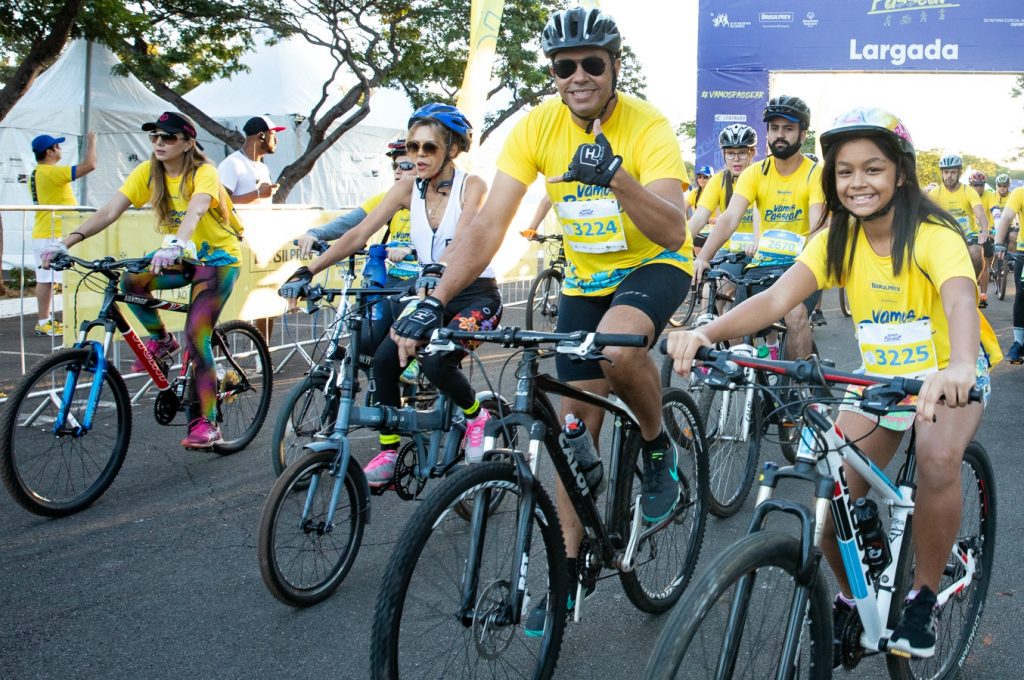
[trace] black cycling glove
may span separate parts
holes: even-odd
[[[415,291],[418,293],[423,290],[428,296],[433,291],[445,271],[445,265],[442,263],[430,263],[424,265],[415,284]]]
[[[994,243],[992,238],[989,238],[982,244],[983,254],[985,258],[989,258],[993,257],[995,249]]]
[[[278,293],[280,297],[291,299],[306,297],[309,291],[309,285],[312,280],[313,275],[305,265],[296,270],[288,280],[279,288]]]
[[[418,302],[416,308],[410,313],[402,317],[394,324],[393,329],[398,336],[416,340],[427,340],[433,331],[441,327],[443,323],[444,306],[439,299],[428,296],[422,300]]]
[[[577,149],[567,171],[563,176],[563,181],[570,182],[575,181],[590,185],[609,187],[613,177],[622,163],[622,157],[614,154],[605,134],[601,133],[596,136],[594,143],[581,144]]]

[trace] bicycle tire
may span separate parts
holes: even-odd
[[[783,413],[776,413],[774,419],[776,423],[779,443],[782,454],[788,463],[794,463],[798,452],[802,427],[802,416],[794,412],[793,424],[784,424]],[[792,392],[798,392],[797,397],[802,400],[809,395],[808,391],[799,387],[790,387],[790,385],[798,385],[790,378],[781,375],[778,380],[778,388],[781,394],[786,395]],[[780,341],[780,356],[785,357],[787,335],[784,334]],[[816,341],[812,338],[811,354],[820,356]]]
[[[222,442],[213,446],[213,452],[223,455],[233,454],[245,448],[258,434],[267,416],[272,396],[273,384],[273,364],[263,335],[249,322],[234,320],[218,325],[224,337],[227,349],[236,363],[244,372],[250,388],[243,392],[218,399],[217,419],[223,438]],[[213,347],[215,362],[224,367],[225,375],[218,379],[218,393],[226,391],[238,380],[236,369],[227,362],[224,354],[225,348],[214,342]]]
[[[996,277],[997,296],[999,300],[1004,300],[1006,295],[1009,262],[1004,259],[1002,262]]]
[[[29,512],[46,517],[61,517],[76,513],[89,506],[108,489],[122,466],[131,438],[132,417],[130,396],[122,378],[112,365],[107,366],[93,419],[92,429],[83,436],[55,436],[52,430],[58,412],[68,370],[73,367],[82,371],[68,417],[81,423],[90,392],[83,380],[93,357],[93,350],[74,348],[60,351],[43,359],[21,380],[9,399],[0,418],[0,477],[14,500]],[[22,412],[32,395],[49,390],[53,397]],[[96,456],[89,455],[84,446],[101,445],[104,450]],[[57,473],[58,477],[52,484],[46,483],[42,476]],[[82,480],[71,479],[81,472]]]
[[[488,595],[495,599],[508,593],[513,561],[520,557],[513,555],[519,503],[505,504],[503,511],[487,518],[486,533],[479,545],[480,565],[471,621],[457,615],[463,596],[462,582],[472,530],[450,510],[467,495],[497,489],[513,495],[521,493],[514,465],[491,461],[470,465],[438,484],[408,522],[392,554],[381,581],[372,629],[370,673],[373,679],[457,678],[523,676],[541,679],[551,678],[558,660],[566,614],[561,607],[548,607],[544,632],[539,638],[524,635],[527,614],[542,592],[553,603],[567,602],[567,567],[559,521],[550,498],[539,484],[535,486],[536,509],[531,519],[541,538],[533,536],[529,559],[523,561],[530,600],[525,602],[520,626],[502,625]],[[491,604],[492,609],[478,612],[483,603]],[[492,553],[500,553],[492,564]]]
[[[481,408],[487,410],[493,419],[498,419],[511,412],[512,406],[499,396],[487,398],[481,401]],[[510,426],[509,431],[502,431],[496,439],[498,450],[513,450],[517,448],[519,433],[515,426]],[[469,521],[472,515],[473,505],[471,499],[466,499],[454,506],[454,511],[465,520]],[[504,500],[504,494],[499,492],[492,495],[490,505],[489,514],[493,514]],[[502,462],[511,462],[513,458],[509,457]],[[465,441],[460,446],[465,447]],[[459,454],[464,456],[464,451]]]
[[[951,597],[945,604],[936,620],[936,654],[928,659],[906,659],[891,655],[886,656],[889,673],[893,680],[952,680],[959,677],[978,628],[983,611],[994,562],[997,511],[995,477],[988,455],[978,442],[971,442],[965,450],[961,474],[962,495],[964,506],[957,541],[978,550],[976,577],[969,587]],[[912,536],[912,522],[908,522],[895,579],[896,587],[888,623],[890,628],[895,626],[900,616],[900,605],[913,584],[914,570],[914,555]],[[950,581],[959,579],[960,564],[951,559],[938,588],[944,589]],[[958,610],[964,615],[955,617]]]
[[[838,291],[839,308],[844,317],[851,317],[852,313],[850,310],[848,300],[845,292],[845,288],[840,287]]]
[[[801,544],[797,538],[773,531],[761,531],[746,536],[731,546],[715,560],[687,592],[668,618],[646,667],[644,680],[668,680],[672,678],[700,678],[721,677],[774,678],[791,599],[795,591]],[[832,636],[831,605],[824,576],[819,568],[816,573],[804,624],[794,677],[820,680],[832,677]],[[734,587],[748,575],[754,575],[755,584],[744,604],[747,620],[738,643],[737,656],[732,669],[716,672],[724,625],[730,613]],[[775,623],[750,621],[749,616],[771,616],[773,612],[779,614]],[[751,639],[748,634],[770,636],[775,639]],[[741,670],[734,664],[743,664]]]
[[[261,576],[269,591],[280,601],[295,607],[308,607],[329,597],[341,584],[358,555],[365,526],[368,503],[359,475],[357,462],[350,457],[332,524],[328,526],[325,521],[330,507],[334,478],[329,474],[335,465],[335,451],[309,453],[292,464],[278,477],[267,498],[259,522],[257,551]],[[300,522],[306,502],[310,504],[310,514],[305,521]],[[310,484],[315,475],[320,475],[316,489],[310,492]]]
[[[691,285],[686,297],[678,308],[670,317],[668,321],[668,325],[674,328],[680,328],[686,326],[689,322],[692,316],[700,295],[700,285],[695,286]]]
[[[530,330],[553,332],[557,324],[558,310],[564,277],[563,272],[555,268],[548,268],[541,272],[532,282],[529,290],[525,316],[525,329]]]
[[[292,463],[305,455],[304,446],[318,438],[328,436],[333,430],[337,416],[338,404],[336,397],[330,400],[323,394],[327,378],[326,372],[314,371],[303,378],[288,394],[278,412],[272,436],[271,447],[271,461],[275,476],[279,476]]]
[[[640,610],[649,613],[664,613],[676,603],[689,583],[699,558],[708,511],[707,502],[708,460],[701,420],[691,397],[677,387],[664,391],[662,399],[665,430],[677,445],[679,476],[684,495],[683,509],[673,522],[638,546],[633,571],[619,571],[620,581],[628,598]],[[626,435],[619,462],[616,519],[612,526],[618,526],[622,536],[630,536],[633,502],[639,502],[639,486],[642,482],[642,463],[639,459],[642,441],[639,432],[631,429]],[[683,540],[672,542],[677,546],[675,550],[670,549],[666,537],[681,535]]]
[[[709,464],[708,507],[711,514],[720,518],[727,518],[736,514],[742,507],[752,487],[760,454],[762,426],[761,422],[762,410],[759,390],[753,390],[750,408],[750,422],[746,433],[747,443],[726,437],[740,437],[745,407],[745,390],[730,391],[706,389],[712,396],[707,413],[703,414]],[[725,421],[725,433],[719,432],[721,405],[728,400],[729,406]]]

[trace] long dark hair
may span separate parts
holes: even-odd
[[[893,274],[899,275],[908,260],[914,258],[914,239],[921,222],[929,222],[951,229],[963,238],[963,233],[955,219],[932,201],[922,191],[917,177],[914,156],[902,151],[892,136],[868,131],[852,131],[829,145],[825,153],[822,180],[825,197],[825,209],[819,222],[819,227],[828,222],[829,228],[826,251],[826,275],[843,283],[852,265],[858,235],[862,227],[861,220],[846,209],[839,199],[835,176],[836,155],[843,144],[853,138],[870,138],[890,161],[896,163],[896,179],[903,178],[903,185],[897,185],[892,201],[893,219],[892,225],[893,239],[891,254]]]

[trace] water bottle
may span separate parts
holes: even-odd
[[[891,562],[891,555],[888,540],[879,517],[878,508],[874,501],[866,498],[860,498],[854,503],[851,513],[852,518],[859,530],[865,555],[864,560],[872,576],[878,576]]]
[[[593,493],[599,493],[601,483],[603,479],[603,465],[595,448],[593,440],[587,430],[585,423],[572,414],[566,414],[563,433],[578,467],[578,471],[583,474],[588,486]]]
[[[373,287],[384,288],[387,274],[386,265],[386,246],[379,244],[370,245],[369,254],[363,273],[363,288],[369,288]],[[382,296],[368,296],[367,301],[371,306],[370,318],[374,320],[380,319],[383,313],[382,302],[377,302]]]

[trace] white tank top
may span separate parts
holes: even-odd
[[[435,263],[442,259],[444,253],[454,237],[457,225],[462,212],[462,194],[467,174],[456,168],[445,211],[436,230],[431,229],[426,212],[425,201],[420,195],[419,190],[414,184],[410,202],[410,239],[417,253],[417,257],[421,264]],[[495,272],[489,264],[479,276],[487,278],[495,278]]]

